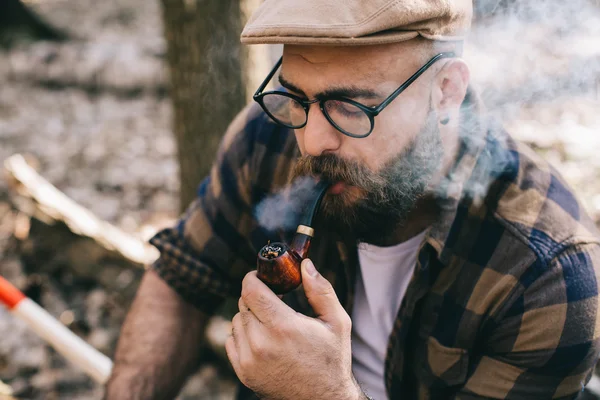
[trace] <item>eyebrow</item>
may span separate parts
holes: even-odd
[[[338,87],[333,87],[316,94],[315,98],[319,99],[335,97],[341,97],[353,99],[355,98],[370,99],[379,99],[383,97],[381,94],[371,89],[361,88],[354,86],[342,86]],[[280,84],[287,89],[300,94],[305,97],[308,97],[302,90],[287,80],[280,74],[279,79]]]

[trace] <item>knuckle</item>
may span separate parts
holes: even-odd
[[[239,363],[240,367],[242,370],[242,375],[246,377],[247,377],[247,375],[248,371],[252,371],[254,367],[254,363],[251,357],[240,357]]]
[[[245,291],[252,289],[252,288],[254,285],[254,281],[252,272],[248,272],[244,277],[242,281],[242,293]]]
[[[252,352],[257,359],[270,359],[270,355],[271,356],[269,347],[265,342],[264,340],[257,340],[252,343],[251,348],[252,348]]]
[[[241,313],[241,319],[242,323],[244,326],[248,325],[251,321],[251,317],[250,313],[246,312],[247,313]]]
[[[251,352],[253,359],[262,361],[271,359],[273,355],[272,352],[272,347],[270,344],[270,339],[269,339],[263,335],[253,334],[248,335],[248,342]]]
[[[351,318],[347,313],[343,312],[339,317],[339,324],[340,328],[343,333],[350,333],[352,329],[352,322]]]
[[[280,336],[285,337],[292,333],[293,327],[291,326],[293,325],[288,322],[284,320],[276,324],[275,325],[274,323],[272,328],[273,332]]]
[[[232,319],[232,327],[234,330],[237,326],[238,330],[241,327],[242,323],[242,317],[240,313],[238,313],[240,312],[236,313]]]
[[[255,291],[251,284],[249,285],[244,285],[242,289],[241,294],[240,300],[247,304],[247,303],[251,302],[253,297],[255,296]]]
[[[250,272],[246,273],[243,279],[244,282],[247,282],[252,280],[252,276],[256,274],[252,273],[255,271],[248,271]]]
[[[261,293],[257,296],[256,301],[259,307],[263,310],[268,312],[272,311],[273,307],[273,305],[266,295],[262,293]]]
[[[263,317],[267,317],[273,314],[275,310],[275,306],[269,298],[265,293],[255,292],[252,296],[252,304],[254,310],[260,310],[260,312]]]

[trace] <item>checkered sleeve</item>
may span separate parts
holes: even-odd
[[[249,165],[252,154],[251,143],[251,121],[256,115],[255,107],[249,105],[232,123],[222,141],[210,174],[200,185],[197,197],[174,227],[162,230],[149,241],[160,250],[160,258],[151,266],[171,287],[185,299],[209,315],[213,314],[226,297],[239,293],[239,287],[244,274],[251,269],[257,257],[249,242],[248,236],[252,221],[250,200],[251,184],[250,169]]]
[[[567,247],[548,262],[537,261],[529,267],[520,280],[505,308],[484,330],[483,354],[476,360],[471,360],[474,366],[470,369],[467,382],[455,398],[459,399],[479,399],[483,398],[504,399],[575,399],[583,389],[590,377],[597,360],[599,350],[598,273],[600,266],[600,246],[589,243]]]

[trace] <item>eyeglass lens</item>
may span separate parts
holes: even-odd
[[[371,121],[368,115],[360,108],[348,102],[341,100],[326,100],[323,105],[324,111],[334,125],[345,133],[357,136],[366,135],[371,131]],[[275,93],[269,93],[264,95],[262,100],[265,108],[272,117],[282,124],[291,128],[299,128],[305,125],[307,121],[307,113],[302,104],[296,100],[290,97]]]

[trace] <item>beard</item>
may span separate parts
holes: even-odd
[[[347,185],[345,190],[338,194],[328,193],[323,200],[319,213],[319,218],[325,225],[340,233],[346,232],[359,241],[373,244],[384,243],[404,226],[410,213],[414,210],[419,200],[425,196],[436,173],[443,165],[443,147],[435,113],[430,111],[424,127],[406,149],[387,162],[378,172],[373,172],[365,166],[354,161],[342,159],[332,154],[320,156],[305,156],[300,158],[294,169],[294,177],[306,176],[319,177],[333,183],[342,182]]]

